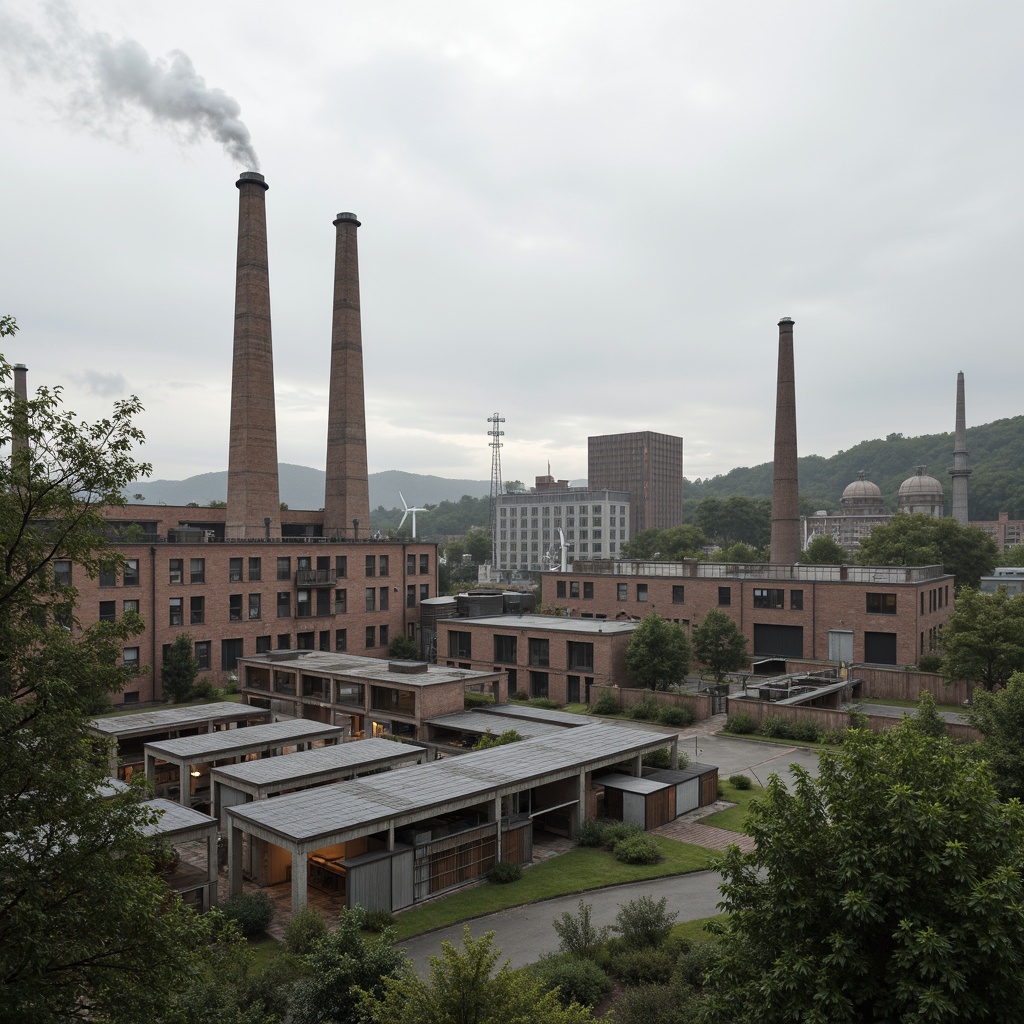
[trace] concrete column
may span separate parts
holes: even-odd
[[[642,755],[637,755],[633,758],[632,773],[634,777],[641,777],[642,773]]]
[[[679,739],[678,734],[673,740],[670,747],[671,767],[674,769],[678,769],[679,761]]]
[[[393,851],[395,847],[395,827],[393,821],[389,826],[387,840],[387,851]]]
[[[501,862],[503,854],[502,831],[501,827],[502,813],[502,797],[496,796],[493,802],[492,814],[496,823],[496,861]]]
[[[147,782],[151,787],[155,787],[155,756],[147,752],[144,754],[145,760],[145,771]]]
[[[179,768],[179,801],[183,807],[191,807],[191,786],[190,765],[184,762]]]
[[[292,849],[292,914],[306,906],[307,900],[307,884],[308,864],[306,852]]]
[[[209,910],[211,906],[216,905],[218,901],[218,895],[217,890],[219,874],[217,855],[217,833],[212,833],[207,839],[208,877],[208,894],[204,902],[204,909]]]
[[[243,831],[232,823],[228,828],[228,893],[232,896],[242,893],[242,873]]]
[[[575,827],[573,831],[573,839],[578,836],[579,829],[586,817],[587,807],[587,787],[586,782],[587,774],[585,770],[581,770],[578,779],[578,792],[577,794],[578,800],[575,819]]]

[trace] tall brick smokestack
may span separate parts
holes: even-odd
[[[275,404],[265,200],[267,185],[262,174],[248,170],[238,177],[239,211],[227,501],[226,534],[227,538],[277,538],[281,536]]]
[[[336,247],[325,496],[324,536],[355,539],[369,534],[369,505],[357,239],[358,220],[353,213],[342,212],[333,222],[336,229]]]
[[[11,441],[12,451],[12,467],[19,452],[25,452],[29,451],[27,408],[24,404],[15,408]],[[16,403],[27,403],[27,368],[24,364],[18,363],[13,366],[14,386],[14,395]]]
[[[771,561],[776,564],[795,564],[800,556],[800,539],[795,384],[793,345],[793,320],[786,317],[779,321],[779,343],[771,525]]]
[[[952,518],[962,526],[968,525],[968,481],[971,471],[968,467],[968,451],[966,441],[964,373],[959,371],[957,378],[955,432],[955,442],[953,456],[954,464],[950,474],[952,478]]]

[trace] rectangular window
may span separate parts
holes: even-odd
[[[569,592],[570,598],[574,598],[578,599],[580,596],[580,587],[578,581],[570,581],[569,588]]]
[[[459,659],[470,659],[472,655],[471,633],[462,631],[450,631],[448,634],[448,657]]]
[[[181,626],[183,623],[183,598],[171,598],[169,601],[169,625],[174,626]]]
[[[387,577],[389,574],[389,556],[385,555],[380,555],[378,559],[378,575],[382,577]]]
[[[99,572],[99,577],[98,581],[100,587],[112,587],[116,586],[116,571],[114,567],[110,565],[101,565]]]
[[[531,698],[547,698],[549,693],[548,682],[548,672],[530,671],[530,692]]]
[[[376,630],[374,626],[367,626],[365,629],[365,648],[370,649],[374,648],[376,644]]]
[[[286,633],[277,635],[277,649],[282,650],[288,650],[291,646],[291,635]]]
[[[229,582],[240,582],[243,578],[243,559],[240,557],[233,557],[229,559]]]
[[[54,581],[57,586],[70,586],[72,582],[72,564],[70,560],[57,560],[53,562],[54,574]]]
[[[530,638],[528,642],[529,660],[529,664],[533,666],[546,667],[549,665],[549,639]]]
[[[196,660],[198,664],[198,669],[201,671],[209,670],[211,667],[210,659],[211,655],[211,645],[210,641],[196,641],[194,647]]]
[[[291,561],[290,557],[277,557],[277,580],[291,580]]]
[[[371,578],[375,576],[376,568],[376,556],[372,555],[365,555],[365,575],[367,578]]]
[[[282,618],[290,617],[291,613],[291,593],[287,592],[277,592],[277,617]]]
[[[261,617],[261,593],[250,593],[248,596],[248,616],[249,620],[259,620]]]
[[[628,584],[624,583],[617,583],[617,601],[621,601],[623,602],[628,600]]]
[[[593,671],[594,659],[594,646],[592,642],[583,642],[567,641],[567,650],[568,668],[574,671],[578,670]]]
[[[420,602],[424,601],[429,600],[429,584],[420,584]]]
[[[365,610],[368,612],[374,612],[376,609],[376,588],[373,587],[365,588]]]
[[[181,584],[183,581],[183,559],[177,558],[173,558],[168,561],[169,573],[169,584]]]
[[[128,667],[138,670],[139,666],[139,647],[128,647],[123,649],[123,664]]]
[[[335,569],[337,578],[347,578],[347,556],[342,556],[340,555],[335,557]]]
[[[790,610],[803,610],[803,603],[804,593],[802,589],[790,590]]]
[[[316,603],[316,608],[315,613],[318,617],[331,615],[331,594],[329,590],[325,589],[318,589],[315,591]]]
[[[318,644],[319,650],[325,652],[330,652],[330,630],[319,630]]]
[[[347,629],[345,628],[335,630],[335,652],[343,652],[347,650]]]
[[[725,586],[720,586],[718,589],[718,602],[719,606],[731,606],[731,587]]]
[[[248,560],[248,577],[250,582],[261,581],[261,557],[250,557]]]
[[[785,592],[781,589],[754,588],[753,593],[753,607],[758,608],[773,609],[784,608],[785,604]]]
[[[494,661],[501,664],[515,664],[517,660],[517,636],[499,635],[497,633],[494,637]]]
[[[382,647],[387,647],[389,643],[389,626],[385,624],[379,627],[379,645]]]
[[[297,633],[297,649],[302,650],[314,650],[315,635],[313,631]]]
[[[636,584],[636,600],[639,602],[648,602],[648,584]]]
[[[420,554],[419,559],[419,574],[429,574],[429,554]]]
[[[138,614],[140,609],[140,603],[138,599],[127,599],[123,601],[123,613],[133,613]]]
[[[593,582],[583,582],[583,599],[593,599],[594,595],[594,587]]]
[[[237,668],[237,662],[238,658],[243,656],[243,648],[244,646],[242,638],[234,638],[232,639],[226,639],[221,641],[221,654],[222,670],[233,670]]]
[[[383,612],[389,610],[389,587],[381,587],[379,591],[379,598],[378,602],[379,610]]]
[[[406,608],[414,608],[416,605],[416,587],[414,583],[407,586],[406,599]]]
[[[406,559],[406,575],[415,575],[416,571],[416,556],[413,554],[407,554]]]
[[[677,604],[681,604],[685,603],[685,585],[672,585],[672,603]]]
[[[866,595],[866,612],[874,614],[896,614],[896,593],[878,593],[868,592]]]
[[[101,601],[99,604],[99,621],[112,622],[116,621],[116,601]]]
[[[192,584],[205,583],[205,558],[192,558],[190,561],[190,581]]]
[[[311,596],[310,590],[306,589],[301,589],[296,592],[296,617],[308,617],[312,616]]]
[[[128,559],[125,563],[123,571],[123,586],[138,586],[140,581],[139,566],[139,559]]]
[[[205,598],[202,596],[194,596],[190,598],[190,618],[189,616],[190,625],[203,624],[205,619]]]
[[[562,580],[558,580],[556,583],[556,597],[562,599],[566,598],[566,581]]]
[[[240,594],[229,595],[229,621],[241,621],[243,616],[243,596]]]
[[[347,589],[337,589],[335,592],[334,610],[336,614],[347,614]]]
[[[271,636],[267,635],[265,636],[260,636],[256,638],[256,654],[266,653],[272,650],[272,640]]]

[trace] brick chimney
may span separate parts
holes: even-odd
[[[955,442],[953,456],[953,467],[950,473],[952,480],[952,518],[961,525],[967,526],[969,522],[968,507],[968,479],[972,472],[968,465],[968,452],[966,440],[965,411],[965,389],[963,372],[958,372],[957,379],[955,423]]]
[[[27,452],[29,448],[27,406],[23,404],[16,404],[13,417],[11,442],[12,450],[11,457],[13,466],[18,452]],[[16,403],[27,403],[28,398],[27,389],[27,368],[24,364],[18,363],[13,366],[14,397]]]
[[[238,177],[239,210],[227,500],[226,533],[227,538],[281,538],[275,403],[265,201],[268,186],[260,173],[247,170]]]
[[[328,421],[324,527],[324,536],[357,539],[360,524],[368,537],[370,516],[369,503],[357,240],[359,222],[354,213],[342,212],[333,222],[336,229],[336,250]]]
[[[779,321],[779,342],[771,524],[771,563],[794,565],[800,556],[800,535],[794,358],[793,351],[793,319],[786,317]]]

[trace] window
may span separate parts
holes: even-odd
[[[543,672],[531,671],[530,676],[530,694],[532,698],[548,698],[548,672]]]
[[[72,564],[70,560],[57,560],[53,562],[54,574],[54,581],[57,586],[70,586],[72,581]]]
[[[378,575],[382,577],[387,577],[389,574],[389,556],[385,555],[380,555],[378,559]]]
[[[205,583],[205,558],[192,558],[190,561],[190,581],[192,584]]]
[[[583,642],[567,641],[567,651],[568,669],[573,670],[580,670],[593,671],[593,664],[594,646],[592,642]]]
[[[347,629],[344,628],[335,630],[335,648],[336,652],[343,652],[347,650]]]
[[[420,602],[424,601],[429,600],[429,584],[420,584]]]
[[[720,586],[718,589],[718,602],[719,606],[731,606],[731,587],[725,586]]]
[[[116,619],[116,601],[101,601],[99,604],[99,621],[114,622]]]
[[[302,650],[314,650],[315,635],[313,631],[308,632],[302,632],[297,635],[297,649]]]
[[[249,620],[259,620],[261,617],[261,593],[250,593],[248,596],[248,616]]]
[[[272,640],[271,636],[267,635],[265,636],[260,636],[256,638],[256,654],[266,653],[272,650]]]
[[[897,664],[897,634],[891,633],[864,631],[864,661],[868,663],[893,665]]]
[[[315,591],[316,599],[316,608],[315,613],[318,617],[331,615],[331,595],[329,590],[323,589],[318,589]]]
[[[790,590],[790,610],[803,610],[803,603],[804,593],[802,589]]]
[[[248,560],[248,579],[252,582],[261,580],[261,557],[250,557]]]
[[[560,580],[556,582],[556,598],[566,598],[566,581]]]
[[[413,554],[407,554],[406,559],[406,571],[407,575],[415,575],[416,571],[416,556]]]
[[[866,595],[866,612],[874,614],[896,614],[896,593],[878,593],[868,592]]]
[[[194,596],[190,598],[190,625],[203,624],[205,619],[205,598],[202,596]]]
[[[169,625],[174,626],[181,626],[183,623],[183,598],[169,598]]]
[[[290,592],[277,592],[277,618],[290,617],[291,613],[290,606]]]
[[[378,599],[379,610],[383,612],[389,610],[389,587],[381,587],[379,593],[379,601]]]
[[[123,601],[123,613],[133,613],[138,614],[140,609],[140,603],[138,599],[127,599]]]
[[[677,604],[683,604],[685,601],[685,585],[672,585],[672,603]]]
[[[112,587],[116,586],[116,571],[114,567],[109,565],[101,565],[99,572],[99,587]]]
[[[229,559],[229,582],[240,582],[243,578],[243,559],[240,557],[233,557]]]
[[[128,559],[125,563],[123,571],[123,586],[135,586],[139,585],[139,559]]]
[[[243,616],[242,609],[243,596],[240,594],[229,595],[229,621],[241,621]]]
[[[593,599],[594,595],[594,587],[593,582],[583,582],[583,599]]]
[[[310,617],[312,613],[310,594],[310,590],[306,589],[301,589],[296,592],[296,607],[295,609],[297,617]]]
[[[628,601],[628,584],[624,583],[619,583],[617,586],[617,601]]]
[[[223,671],[233,670],[237,668],[237,659],[243,656],[243,638],[234,638],[232,639],[226,639],[221,641],[221,666]]]
[[[277,649],[282,650],[286,650],[290,649],[291,643],[291,638],[289,633],[277,635]]]
[[[277,557],[277,580],[291,580],[291,561],[290,557]]]
[[[340,555],[335,557],[335,569],[337,578],[347,578],[347,556]]]
[[[183,581],[183,559],[169,559],[168,565],[169,567],[169,584],[181,584]]]
[[[210,641],[197,641],[194,646],[195,656],[198,664],[197,666],[200,671],[210,670],[211,666],[210,660],[211,654],[211,645]]]
[[[548,639],[530,638],[528,642],[529,646],[529,664],[535,666],[547,667],[549,664],[549,643]]]
[[[648,584],[636,584],[636,600],[639,602],[648,602]]]
[[[429,554],[420,554],[419,559],[419,574],[429,574]]]
[[[330,652],[330,630],[319,630],[318,646],[320,651]]]
[[[375,576],[376,568],[376,556],[372,555],[365,555],[365,575],[367,578],[371,578]]]
[[[389,628],[387,624],[379,626],[379,645],[382,647],[387,647],[389,643]]]
[[[375,647],[376,635],[376,630],[374,626],[367,626],[365,629],[365,649],[371,649]]]
[[[372,587],[365,588],[365,610],[368,612],[372,612],[376,610],[376,588]]]
[[[580,596],[580,587],[578,581],[570,581],[569,590],[570,598],[574,598],[578,599]]]
[[[416,605],[416,587],[414,583],[407,586],[406,597],[406,608],[414,608]]]
[[[335,614],[347,614],[347,589],[337,589],[335,592]]]
[[[472,657],[471,633],[463,631],[450,631],[448,634],[448,657],[453,658],[468,659]]]
[[[139,647],[128,647],[123,649],[123,662],[124,666],[129,667],[137,671],[139,667]]]
[[[762,608],[773,609],[784,608],[785,591],[781,589],[775,589],[755,588],[753,591],[753,606],[756,608]]]
[[[505,635],[494,635],[494,661],[501,664],[515,664],[517,660],[517,637]]]

